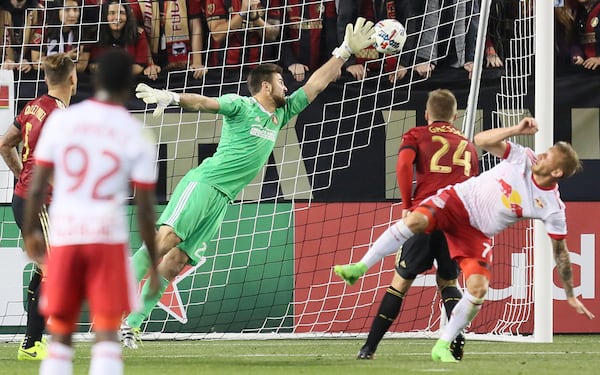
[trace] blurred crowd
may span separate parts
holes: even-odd
[[[109,48],[125,48],[135,59],[134,73],[145,80],[154,81],[170,72],[185,72],[190,79],[200,80],[212,72],[223,79],[233,82],[242,80],[248,69],[262,62],[275,62],[281,65],[291,81],[302,82],[330,56],[332,50],[341,43],[346,24],[351,23],[359,16],[375,21],[386,18],[395,18],[405,25],[408,37],[401,55],[382,56],[373,47],[362,50],[346,64],[340,74],[351,80],[360,81],[372,75],[384,76],[391,84],[407,78],[408,74],[426,79],[444,70],[455,69],[462,71],[466,80],[472,75],[481,0],[153,0],[0,0],[0,35],[4,36],[2,52],[2,67],[25,75],[38,70],[45,56],[66,51],[76,63],[78,72],[83,75],[94,70],[99,56]],[[600,0],[564,0],[555,7],[555,39],[557,62],[594,70],[600,65],[599,20]],[[515,19],[528,14],[531,1],[513,0],[492,0],[482,68],[501,70],[511,52],[509,41],[515,34]]]

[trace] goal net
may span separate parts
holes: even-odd
[[[533,56],[533,30],[532,1],[516,1],[513,8],[493,2],[489,27],[479,28],[480,8],[479,0],[427,1],[417,10],[393,9],[394,1],[373,1],[372,17],[402,19],[409,37],[399,58],[369,54],[370,61],[358,63],[369,70],[364,79],[357,80],[345,73],[305,110],[282,129],[266,166],[228,208],[226,218],[215,238],[206,245],[205,256],[197,267],[186,267],[170,286],[142,327],[146,338],[191,339],[209,337],[282,337],[286,335],[320,337],[366,335],[395,269],[393,256],[374,267],[357,284],[348,287],[332,273],[332,265],[357,261],[388,226],[401,217],[400,195],[396,185],[395,164],[402,133],[424,123],[424,107],[428,90],[447,87],[457,93],[461,116],[471,110],[475,132],[483,128],[514,125],[528,113]],[[250,64],[210,63],[211,56],[237,49],[241,55],[258,50],[257,62],[280,62],[285,48],[300,42],[308,34],[321,29],[321,38],[336,32],[328,13],[334,1],[263,0],[266,17],[277,19],[283,31],[274,41],[268,40],[265,29],[257,26],[240,31],[246,44],[239,47],[226,43],[217,45],[208,30],[202,56],[207,72],[203,79],[194,79],[189,70],[175,70],[164,74],[164,79],[149,84],[159,88],[217,96],[230,92],[248,96],[245,79]],[[486,304],[467,332],[509,339],[527,336],[534,331],[532,227],[526,221],[495,237],[494,276]],[[158,213],[162,211],[174,188],[184,174],[214,152],[221,133],[221,116],[169,108],[163,116],[154,118],[141,101],[131,101],[131,112],[155,132],[159,147]],[[23,300],[31,266],[20,252],[21,240],[8,203],[3,208],[1,246],[11,248],[11,276],[0,290],[0,325],[8,337],[18,337],[26,318]],[[403,304],[401,314],[390,330],[389,336],[435,336],[445,319],[436,289],[434,270],[418,277]],[[475,70],[473,79],[481,83],[481,88],[473,91],[465,65],[475,57],[477,31],[485,35],[503,61],[503,68]],[[16,103],[43,93],[42,77],[14,72]],[[6,171],[4,202],[9,203],[13,177]],[[291,92],[304,83],[295,81],[284,66],[286,83]],[[132,253],[139,248],[140,242],[132,215]],[[478,111],[467,107],[467,95],[478,95]],[[26,82],[35,89],[32,96],[20,95],[20,85]],[[425,64],[436,68],[428,75],[420,75],[415,67]],[[497,160],[482,154],[482,169],[491,168]],[[85,334],[91,326],[84,311],[79,330]],[[398,72],[398,79],[390,82],[390,76]],[[316,53],[301,48],[300,54]]]

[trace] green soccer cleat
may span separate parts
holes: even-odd
[[[42,341],[36,341],[32,347],[25,349],[21,344],[19,347],[17,357],[18,360],[31,360],[38,361],[42,360],[47,357],[47,347],[46,340],[42,338]]]
[[[334,270],[335,274],[341,278],[349,285],[353,285],[359,278],[365,274],[368,268],[367,265],[362,262],[357,262],[359,263],[344,265],[335,265]]]
[[[459,361],[455,359],[450,350],[450,342],[440,339],[436,343],[432,349],[431,354],[433,361],[439,362],[450,363],[458,363]]]

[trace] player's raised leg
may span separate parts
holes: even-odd
[[[422,213],[414,212],[405,218],[393,224],[385,231],[380,236],[373,244],[359,262],[352,264],[334,266],[334,272],[349,285],[353,285],[357,280],[365,274],[367,270],[386,256],[396,253],[399,247],[403,245],[406,241],[417,233],[422,232],[427,226],[427,219]]]

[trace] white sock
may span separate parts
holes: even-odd
[[[386,256],[396,253],[401,246],[410,238],[415,234],[405,225],[402,219],[388,228],[375,242],[361,260],[363,262],[370,268]]]
[[[73,366],[72,362],[74,350],[70,347],[61,343],[50,341],[48,348],[48,356],[41,362],[39,375],[71,375],[73,372]]]
[[[440,338],[451,343],[460,332],[466,328],[469,323],[473,320],[480,310],[485,299],[486,298],[477,298],[469,294],[466,290],[462,297],[453,309],[450,320],[444,329]]]
[[[122,358],[122,347],[120,343],[111,341],[102,341],[93,345],[91,352],[92,353],[92,357],[90,365],[89,375],[102,375],[106,374],[117,375],[123,375],[124,369]]]

